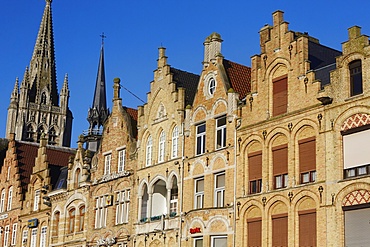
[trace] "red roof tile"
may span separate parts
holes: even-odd
[[[138,117],[138,110],[136,109],[125,107],[124,108],[127,112],[133,119],[133,120],[137,121]]]
[[[228,60],[224,59],[223,64],[232,87],[233,88],[235,92],[239,93],[239,98],[242,99],[251,91],[251,68]]]

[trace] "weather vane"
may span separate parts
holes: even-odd
[[[103,31],[102,34],[100,36],[102,39],[102,45],[104,45],[104,39],[107,37],[103,34],[105,33]]]

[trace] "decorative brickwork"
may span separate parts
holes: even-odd
[[[369,124],[370,124],[370,115],[361,113],[357,113],[348,118],[343,124],[341,128],[341,131],[346,131],[346,130],[354,128],[363,126]]]
[[[360,204],[369,203],[370,201],[370,192],[367,190],[357,190],[350,193],[344,198],[342,202],[342,206],[352,206]]]

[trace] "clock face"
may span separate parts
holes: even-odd
[[[208,91],[210,95],[213,95],[216,89],[216,82],[214,78],[211,78],[208,83]]]

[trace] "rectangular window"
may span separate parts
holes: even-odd
[[[106,175],[110,174],[111,168],[111,154],[107,154],[106,156],[105,154],[105,160],[104,171],[104,175]]]
[[[194,202],[195,200],[195,206],[194,204],[195,209],[198,209],[203,208],[204,192],[204,179],[203,177],[201,178],[195,179],[195,197]]]
[[[306,183],[315,182],[316,178],[316,142],[315,137],[311,137],[299,141],[298,143],[299,147],[299,164],[301,179],[300,183]]]
[[[211,236],[211,247],[227,247],[227,236]]]
[[[172,133],[172,151],[171,158],[176,158],[178,155],[178,149],[179,133],[178,128],[179,127],[175,126]]]
[[[13,223],[12,230],[12,234],[11,245],[16,245],[17,235],[17,223],[15,223],[14,225]]]
[[[95,228],[101,228],[106,227],[107,208],[106,201],[106,197],[108,196],[103,196],[96,198],[95,215]]]
[[[262,220],[259,216],[259,218],[248,219],[247,222],[247,234],[248,232],[247,247],[263,246],[262,245],[262,240],[261,242],[262,236]]]
[[[288,183],[288,149],[286,144],[278,146],[272,148],[273,167],[274,183],[274,188],[277,189],[283,188],[287,187]]]
[[[369,219],[370,211],[370,207],[365,208],[350,208],[353,210],[348,210],[344,207],[344,238],[345,242],[344,246],[369,246],[370,240],[370,233],[369,235],[370,229]],[[366,204],[361,204],[364,205]]]
[[[31,236],[30,247],[36,247],[37,241],[37,228],[33,228],[31,231]]]
[[[47,226],[43,226],[41,229],[40,243],[40,247],[46,247],[46,243],[47,231]]]
[[[205,153],[206,141],[206,125],[207,124],[203,123],[196,126],[196,155],[199,155]]]
[[[368,154],[370,150],[368,145],[368,141],[370,137],[370,129],[366,129],[368,130],[358,131],[354,133],[343,134],[343,141],[344,177],[346,178],[353,177],[370,174],[369,172],[370,158]]]
[[[217,119],[216,120],[216,149],[218,149],[226,147],[226,116],[224,116]]]
[[[123,150],[119,150],[118,153],[118,173],[120,173],[124,171],[125,169],[125,155],[126,151],[124,148]]]
[[[194,247],[203,247],[203,238],[194,238]]]
[[[8,193],[7,209],[8,211],[12,209],[12,201],[13,187],[10,187]]]
[[[260,193],[262,190],[262,151],[259,151],[248,154],[248,164],[249,170],[248,168],[249,176],[249,193],[251,194]]]
[[[225,191],[225,173],[215,174],[215,197],[214,206],[217,207],[224,207]]]
[[[283,114],[287,112],[288,98],[288,82],[287,84],[288,79],[286,75],[281,77],[280,77],[273,80],[273,116],[279,116],[277,115]]]
[[[4,247],[8,247],[9,239],[9,234],[10,228],[9,230],[9,225],[6,225],[4,231],[4,238],[3,245]]]
[[[363,93],[362,76],[362,64],[361,60],[355,60],[349,64],[350,76],[350,96],[353,96],[358,95]]]
[[[273,215],[272,218],[272,247],[288,246],[288,218],[287,214],[283,214],[279,215]]]
[[[120,224],[127,223],[129,219],[128,220],[129,215],[130,201],[130,190],[125,190],[123,191],[117,192],[116,197],[116,224]]]
[[[27,246],[28,232],[28,230],[24,230],[22,233],[22,245],[23,245]]]
[[[175,215],[177,214],[178,200],[178,188],[176,187],[177,188],[172,188],[171,191],[170,208],[170,215]]]
[[[1,192],[0,207],[0,213],[4,212],[5,208],[5,190],[4,188]]]
[[[40,190],[36,190],[35,192],[34,199],[33,211],[37,211],[39,209],[40,197]]]
[[[299,246],[310,246],[314,247],[317,246],[316,243],[316,211],[314,210],[308,210],[304,211],[298,212],[299,216]]]

